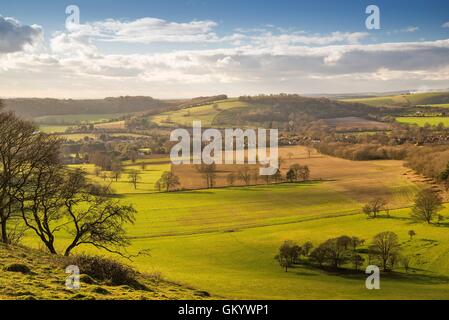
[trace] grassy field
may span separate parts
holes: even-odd
[[[355,99],[345,99],[341,101],[351,102],[362,103],[372,106],[377,107],[416,105],[443,104],[449,103],[449,93],[445,92],[432,92],[428,93],[404,94],[403,95],[387,96],[365,98]]]
[[[408,171],[401,161],[380,161],[358,162],[327,156],[312,152],[310,158],[306,148],[297,146],[279,148],[279,154],[282,159],[281,170],[284,176],[291,165],[296,164],[307,165],[310,169],[310,178],[315,181],[330,182],[333,189],[358,202],[364,202],[376,196],[387,198],[395,206],[402,206],[410,204],[420,182],[417,178],[413,183],[406,175]],[[173,172],[180,177],[181,186],[185,189],[193,189],[204,188],[205,184],[203,176],[191,165],[183,165],[181,166],[173,166]],[[219,187],[224,187],[228,185],[227,176],[230,172],[236,173],[242,167],[234,165],[217,165],[217,171],[215,185]],[[243,181],[236,180],[235,185],[244,185]],[[264,179],[260,178],[257,184],[265,184]],[[254,178],[251,183],[254,184]]]
[[[179,281],[183,284],[207,291],[219,297],[237,299],[402,299],[410,298],[443,299],[449,298],[449,240],[448,225],[432,226],[413,222],[409,217],[410,209],[400,207],[410,205],[414,195],[423,182],[398,161],[353,162],[314,154],[306,159],[304,150],[299,148],[282,148],[281,154],[294,154],[288,161],[306,163],[312,167],[315,177],[321,176],[322,180],[308,183],[226,188],[168,193],[157,193],[151,191],[152,183],[169,165],[166,159],[148,159],[142,182],[136,191],[122,176],[123,181],[112,185],[122,202],[134,204],[138,211],[136,224],[127,227],[133,245],[128,250],[132,255],[142,250],[150,250],[150,256],[140,256],[133,261],[133,266],[146,273],[161,272],[166,279]],[[398,233],[405,253],[411,256],[412,271],[407,275],[400,267],[394,274],[382,275],[380,291],[365,290],[365,274],[339,274],[306,267],[296,267],[286,274],[273,258],[283,240],[293,240],[299,243],[311,240],[315,245],[329,238],[344,235],[357,236],[369,241],[376,234],[384,231],[392,231]],[[375,196],[386,196],[391,202],[391,218],[369,219],[360,211],[366,200]],[[413,228],[418,235],[410,242],[407,232]],[[141,169],[140,164],[127,164],[126,169]],[[100,178],[92,176],[93,168],[86,167],[91,173],[91,178],[100,182]],[[35,240],[27,237],[27,242],[37,245]],[[95,251],[86,247],[77,251]],[[444,210],[445,215],[449,215],[449,208]]]
[[[438,108],[449,108],[449,104],[430,104],[426,105],[420,105],[420,107]]]
[[[346,117],[344,118],[338,118],[328,119],[324,120],[326,124],[334,128],[339,132],[361,131],[365,131],[376,130],[381,131],[390,130],[390,125],[387,123],[376,121],[369,120],[355,117]]]
[[[38,117],[34,119],[34,123],[35,122],[39,124],[54,125],[62,125],[85,124],[89,124],[105,122],[118,118],[126,114],[122,113],[118,113],[114,114],[85,114],[63,115],[55,115]]]
[[[65,132],[69,127],[70,126],[58,125],[39,125],[39,129],[43,132],[49,134],[65,133]]]
[[[432,125],[439,125],[441,122],[445,127],[449,126],[449,117],[399,117],[395,120],[401,123],[411,124],[415,124],[421,127],[423,127],[427,124]]]
[[[72,168],[80,168],[86,172],[91,180],[101,184],[110,186],[113,191],[118,195],[129,194],[136,194],[152,192],[156,191],[154,187],[155,183],[161,176],[164,171],[170,171],[170,164],[166,163],[154,163],[156,160],[149,160],[144,162],[151,165],[146,165],[145,169],[142,169],[142,164],[130,165],[125,166],[120,178],[116,181],[110,178],[109,177],[109,172],[107,172],[108,178],[104,179],[101,175],[96,177],[95,172],[95,166],[90,164],[82,165],[71,165]],[[129,181],[128,176],[131,170],[135,170],[139,171],[140,180],[137,186],[137,190]]]
[[[415,299],[447,299],[449,295],[449,278],[446,273],[449,263],[449,234],[446,227],[438,227],[412,223],[408,218],[408,210],[392,211],[392,218],[387,219],[369,220],[363,215],[357,215],[324,219],[319,217],[313,220],[295,223],[243,229],[233,232],[225,232],[153,238],[142,238],[133,240],[133,247],[138,248],[150,248],[152,253],[150,257],[136,259],[136,265],[144,271],[161,270],[167,277],[193,284],[223,297],[237,299]],[[400,269],[398,273],[381,276],[381,291],[366,291],[364,274],[341,275],[304,267],[297,267],[286,274],[273,258],[279,246],[284,240],[291,239],[299,243],[310,241],[317,244],[329,238],[344,234],[353,235],[369,240],[379,232],[389,230],[398,234],[406,253],[411,254],[413,271],[408,276]],[[414,228],[418,235],[414,240],[408,241],[407,231]]]
[[[239,108],[249,107],[247,103],[239,101],[236,99],[230,99],[218,102],[216,104],[212,104],[169,112],[164,113],[151,117],[151,121],[162,126],[171,126],[176,125],[187,126],[191,126],[193,121],[201,121],[203,126],[207,127],[211,126],[215,118],[224,111]],[[214,108],[214,105],[219,106]]]

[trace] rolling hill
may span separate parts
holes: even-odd
[[[352,99],[345,99],[340,101],[349,102],[360,103],[376,107],[399,107],[404,106],[406,107],[424,105],[445,104],[449,103],[449,92],[430,92],[428,93],[422,93],[406,94],[386,96]]]

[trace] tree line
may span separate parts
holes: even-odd
[[[329,268],[336,271],[351,267],[355,271],[359,271],[365,262],[377,265],[381,267],[383,271],[388,272],[392,271],[401,263],[407,272],[411,264],[408,256],[404,255],[397,234],[388,231],[382,232],[374,236],[369,244],[362,249],[365,244],[365,240],[357,237],[344,235],[336,238],[331,238],[315,246],[309,241],[299,246],[296,242],[289,240],[284,242],[279,249],[278,253],[275,257],[279,264],[286,272],[296,265],[306,265],[319,268]]]

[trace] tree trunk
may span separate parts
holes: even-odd
[[[2,219],[1,224],[1,242],[5,244],[8,244],[7,228],[7,224],[5,219]]]
[[[57,255],[57,253],[54,247],[53,243],[47,242],[45,244],[50,253],[54,255]]]
[[[68,257],[70,255],[71,251],[75,246],[71,245],[72,246],[69,246],[66,250],[64,254],[65,257]]]

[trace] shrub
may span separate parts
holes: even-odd
[[[7,271],[12,272],[16,272],[24,274],[32,274],[32,272],[30,268],[23,264],[15,263],[5,267],[6,272]]]
[[[109,284],[116,286],[123,285],[127,285],[136,289],[141,290],[145,289],[145,286],[139,283],[137,279],[138,273],[130,267],[111,259],[97,256],[81,255],[77,255],[67,259],[67,265],[75,265],[79,267],[81,273],[85,274],[97,280],[106,282]]]

